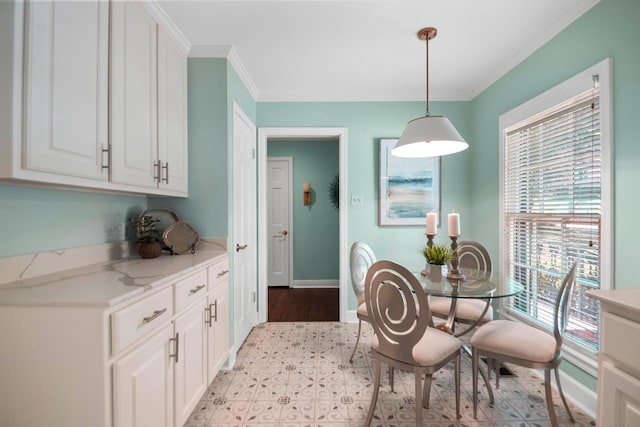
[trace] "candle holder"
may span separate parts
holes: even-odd
[[[458,245],[457,242],[458,236],[449,236],[452,242],[451,245],[452,254],[451,267],[447,275],[447,278],[452,280],[465,281],[465,276],[458,271],[458,260],[457,249]]]
[[[433,240],[435,236],[435,234],[429,234],[425,233],[425,234],[427,237],[427,247],[432,247],[433,245]]]

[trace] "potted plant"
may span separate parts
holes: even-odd
[[[138,245],[138,253],[143,259],[154,258],[160,256],[162,250],[161,237],[155,225],[161,220],[155,219],[151,216],[144,215],[135,219],[134,218],[130,219],[130,225],[136,233]]]
[[[453,257],[453,253],[451,249],[445,245],[433,244],[430,246],[426,245],[422,250],[422,253],[427,263],[427,273],[431,281],[442,281],[443,270],[452,259]],[[446,270],[445,271],[445,277],[446,275]]]

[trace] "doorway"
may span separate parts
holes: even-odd
[[[338,241],[339,253],[339,313],[340,321],[346,321],[347,285],[347,265],[345,257],[347,253],[347,210],[346,183],[347,179],[346,170],[346,128],[260,128],[258,134],[258,168],[259,172],[258,185],[258,217],[259,229],[258,238],[259,244],[258,281],[259,303],[259,322],[266,322],[268,318],[268,262],[269,230],[267,210],[268,191],[267,146],[269,140],[313,140],[338,141],[339,187],[339,237]],[[296,188],[293,188],[294,200],[297,193]],[[302,189],[299,189],[300,197],[302,199]]]

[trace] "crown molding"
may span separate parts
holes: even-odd
[[[187,56],[192,45],[182,32],[175,24],[172,19],[168,16],[162,7],[158,4],[157,0],[150,0],[142,2],[147,10],[161,27],[170,35],[172,40],[176,43],[179,49]]]
[[[233,46],[227,45],[223,45],[221,46],[191,46],[189,54],[189,58],[226,58],[232,66],[251,95],[255,102],[258,98],[259,92],[253,80],[246,69],[242,61]]]
[[[538,38],[534,39],[527,49],[523,49],[494,70],[494,72],[488,73],[486,77],[478,81],[478,84],[469,92],[469,99],[471,100],[475,98],[483,92],[536,51],[568,27],[572,23],[581,17],[602,0],[586,0],[580,6],[568,11],[554,22],[552,22],[541,31]]]

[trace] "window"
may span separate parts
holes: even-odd
[[[579,260],[578,277],[564,341],[582,353],[595,358],[599,341],[599,304],[584,293],[590,289],[607,288],[611,282],[612,247],[610,218],[611,192],[610,162],[611,142],[610,61],[606,60],[500,117],[501,143],[501,223],[504,233],[501,245],[501,270],[507,276],[523,284],[525,291],[505,302],[505,313],[550,330],[554,329],[552,317],[558,290],[563,278],[575,260]]]

